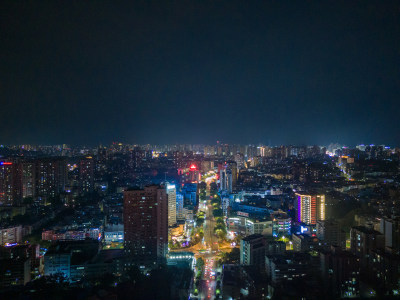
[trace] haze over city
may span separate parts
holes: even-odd
[[[332,142],[353,145],[365,143],[400,145],[399,67],[400,27],[398,1],[373,1],[297,2],[265,1],[254,3],[235,1],[176,2],[136,1],[122,5],[110,2],[71,1],[65,2],[26,2],[4,1],[0,11],[1,37],[0,97],[4,114],[0,121],[0,136],[3,144],[39,143],[44,144],[68,143],[92,145],[117,141],[128,143],[213,143],[218,140],[230,143],[297,144],[327,145]]]

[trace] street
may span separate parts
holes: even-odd
[[[207,200],[206,212],[206,216],[204,224],[204,241],[207,249],[209,249],[213,252],[214,251],[218,251],[218,243],[217,238],[214,233],[215,221],[215,219],[213,215],[213,207],[210,200]]]
[[[216,254],[218,250],[218,244],[217,239],[214,233],[215,220],[213,214],[213,207],[210,200],[207,200],[206,209],[206,216],[204,224],[204,244],[206,248],[211,251],[208,253],[203,253],[201,256],[205,262],[203,279],[202,280],[199,293],[201,299],[215,299],[216,279]]]
[[[217,284],[217,273],[222,271],[217,268],[217,256],[220,250],[217,236],[214,234],[214,230],[216,223],[213,213],[213,204],[212,206],[209,190],[209,182],[207,182],[207,189],[206,200],[204,199],[200,200],[199,209],[205,212],[205,217],[203,227],[204,236],[201,242],[191,247],[185,249],[184,251],[192,251],[197,259],[202,258],[204,262],[203,273],[198,289],[198,295],[191,298],[194,299],[215,299]],[[183,251],[179,249],[171,251]],[[231,249],[228,244],[227,248]]]

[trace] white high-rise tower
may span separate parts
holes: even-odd
[[[168,200],[168,226],[175,226],[177,222],[176,211],[176,189],[175,185],[169,184],[166,185]]]

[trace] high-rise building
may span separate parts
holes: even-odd
[[[183,194],[179,193],[176,193],[176,219],[177,221],[181,220],[185,220],[185,214],[183,212]]]
[[[94,159],[90,156],[88,156],[80,160],[79,174],[79,178],[81,191],[83,193],[89,193],[93,192],[94,186]]]
[[[36,177],[36,173],[35,162],[33,161],[25,161],[23,162],[22,163],[22,197],[25,198],[30,197],[34,197],[35,195]]]
[[[197,166],[195,164],[191,164],[189,168],[188,179],[189,177],[189,182],[194,183],[198,183],[200,179],[200,173]]]
[[[264,237],[260,234],[253,234],[242,239],[240,243],[240,263],[244,265],[253,265],[257,267],[263,267],[265,258],[265,241]]]
[[[213,146],[205,146],[204,149],[204,155],[206,156],[215,155],[215,147]]]
[[[13,198],[14,182],[14,171],[15,165],[11,162],[1,161],[3,162],[0,162],[0,204],[5,205],[13,205],[13,201],[14,197]]]
[[[23,195],[22,188],[22,177],[23,173],[22,168],[22,164],[19,160],[12,164],[14,165],[13,172],[13,186],[12,190],[13,198],[13,205],[20,205],[22,201]]]
[[[325,282],[324,287],[332,293],[332,298],[354,298],[359,296],[359,275],[360,271],[359,258],[347,251],[343,251],[341,247],[330,246],[332,247],[328,250],[320,250],[319,253],[321,271],[321,279]]]
[[[316,225],[316,229],[317,233],[316,234],[319,240],[321,240],[323,244],[328,245],[338,246],[342,248],[346,247],[345,246],[345,241],[344,236],[341,231],[340,223],[338,221],[334,220],[318,220]]]
[[[350,234],[350,240],[351,246],[350,251],[355,255],[362,258],[367,258],[371,251],[379,249],[383,249],[385,245],[385,236],[381,233],[373,229],[362,226],[351,227]]]
[[[214,169],[214,161],[212,160],[203,160],[201,163],[201,168],[200,170],[202,174],[204,174]]]
[[[149,268],[154,267],[164,261],[167,253],[168,248],[168,199],[166,189],[162,186],[156,185],[152,185],[144,188],[145,189],[134,188],[124,191],[124,211],[123,215],[124,221],[124,246],[125,252],[130,258],[133,263],[143,268]]]
[[[242,153],[239,153],[235,154],[235,161],[238,168],[239,169],[241,169],[245,167],[244,160],[244,155]]]
[[[183,207],[184,201],[184,197],[182,193],[176,193],[176,217],[178,221],[186,220],[185,219],[184,211]]]
[[[229,161],[225,163],[228,169],[230,169],[232,176],[232,188],[234,189],[236,186],[238,177],[237,164],[235,161]]]
[[[15,160],[16,161],[0,161],[0,204],[5,205],[20,205],[22,198],[22,166],[20,162]]]
[[[226,191],[230,193],[232,192],[232,173],[230,169],[223,167],[220,171],[220,190],[222,191]]]
[[[247,159],[250,159],[256,156],[257,156],[257,147],[252,145],[248,145],[246,151],[245,155]]]
[[[0,202],[4,205],[20,205],[23,198],[32,197],[37,197],[41,200],[46,200],[60,194],[60,192],[64,191],[67,174],[66,161],[62,158],[53,157],[51,158],[43,158],[32,160],[19,159],[11,161],[4,161],[0,162]]]
[[[177,221],[177,212],[176,214],[177,208],[176,193],[176,189],[175,185],[171,184],[167,184],[166,186],[167,190],[168,202],[168,226],[171,227],[176,225]]]
[[[262,157],[266,156],[266,149],[267,151],[266,147],[262,146],[258,147],[257,148],[257,155]]]
[[[300,193],[296,193],[296,199],[295,204],[297,212],[297,222],[304,223],[310,225],[316,225],[318,220],[325,220],[325,195],[307,194]]]
[[[183,187],[181,189],[181,193],[183,194],[184,198],[184,205],[188,205],[195,206],[197,205],[197,184],[193,183],[185,183]]]
[[[229,162],[225,162],[225,164],[221,165],[219,165],[220,175],[220,190],[224,191],[228,191],[230,194],[234,188],[235,188],[237,180],[237,164],[234,160]]]
[[[64,158],[50,157],[52,158],[41,158],[36,161],[36,186],[35,184],[36,192],[36,196],[41,200],[47,200],[60,194],[60,192],[64,191],[67,176],[66,161]]]
[[[16,159],[12,161],[4,161],[0,162],[0,202],[4,205],[20,205],[23,199],[29,197],[44,201],[57,196],[64,190],[67,176],[66,159],[57,157],[51,157],[49,158],[27,159]]]
[[[393,217],[391,218],[382,218],[380,222],[380,232],[385,235],[385,247],[391,252],[396,254],[400,254],[400,218],[398,217]]]

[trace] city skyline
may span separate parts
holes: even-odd
[[[99,147],[119,146],[134,147],[150,147],[155,148],[159,147],[164,148],[169,148],[187,146],[197,148],[228,146],[261,147],[273,148],[282,147],[312,147],[317,146],[321,148],[337,147],[341,148],[368,147],[379,147],[383,146],[387,149],[393,149],[398,148],[398,145],[390,145],[386,143],[356,143],[346,144],[335,142],[331,142],[327,144],[317,144],[313,143],[307,144],[304,143],[300,144],[277,144],[257,142],[247,143],[230,143],[218,141],[214,143],[140,143],[126,142],[122,143],[121,141],[115,142],[114,141],[109,143],[89,144],[82,144],[60,143],[50,144],[30,143],[8,144],[0,144],[0,148],[18,149],[29,150],[33,150],[30,148],[41,147],[52,147],[61,149],[66,148],[73,148],[86,147],[91,149]]]
[[[63,291],[62,299],[76,299],[75,295],[85,292],[94,295],[96,286],[126,299],[126,286],[132,299],[238,299],[250,280],[255,279],[261,283],[250,290],[247,299],[281,299],[286,294],[302,298],[332,298],[397,295],[400,275],[400,205],[399,173],[400,149],[379,145],[359,145],[350,148],[333,144],[326,148],[317,146],[282,146],[228,145],[221,142],[217,145],[128,145],[120,143],[93,147],[77,147],[65,145],[43,146],[21,145],[0,148],[0,295],[7,300],[14,294],[51,298]],[[53,281],[60,277],[60,285]],[[252,269],[251,277],[245,274]]]
[[[124,1],[25,1],[3,0],[0,6],[0,252],[0,299],[268,300],[273,299],[399,299],[400,293],[400,1],[385,0],[373,1],[245,1],[241,0],[165,1],[144,0]]]

